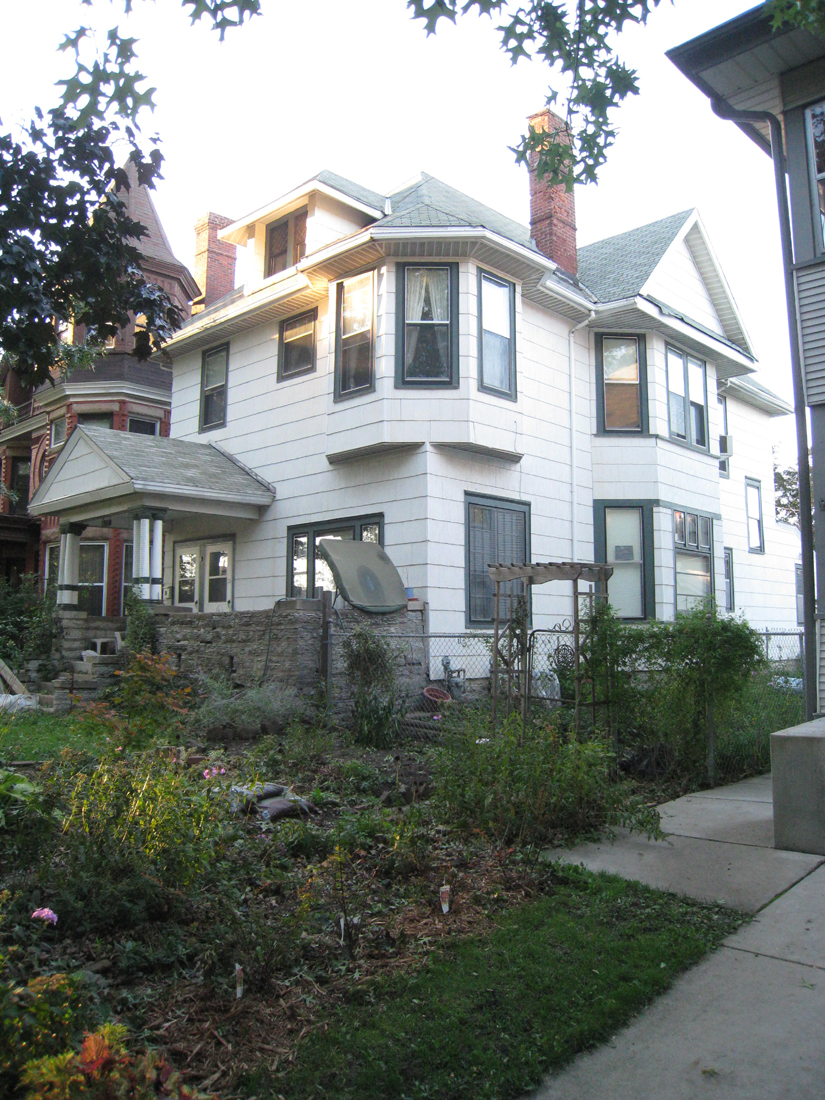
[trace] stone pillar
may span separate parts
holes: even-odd
[[[57,592],[57,602],[59,607],[65,610],[77,610],[79,587],[79,544],[80,536],[85,528],[83,524],[70,523],[60,525],[61,537]]]
[[[163,595],[163,517],[156,513],[152,518],[151,562],[150,585],[150,600],[161,603]]]

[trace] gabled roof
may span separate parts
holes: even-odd
[[[269,485],[225,452],[211,445],[180,440],[146,436],[91,426],[77,426],[28,505],[30,513],[37,515],[59,512],[61,506],[72,507],[90,494],[101,501],[149,493],[216,502],[229,502],[245,505],[264,506],[273,502],[275,493]]]
[[[787,415],[793,412],[793,407],[783,399],[749,376],[730,379],[728,386],[728,392],[740,400],[755,407],[767,412],[772,416]]]
[[[578,278],[603,302],[616,301],[638,295],[693,211],[687,210],[614,236],[596,242],[578,249]]]

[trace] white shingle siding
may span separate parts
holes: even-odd
[[[389,260],[376,267],[375,391],[336,402],[334,386],[336,283],[318,304],[316,372],[277,383],[278,323],[254,324],[230,340],[226,427],[198,434],[201,352],[179,355],[174,366],[172,435],[219,444],[276,487],[277,499],[258,521],[223,524],[220,534],[235,536],[234,605],[239,610],[264,608],[286,593],[288,528],[296,524],[383,513],[385,546],[407,585],[430,604],[430,628],[435,631],[465,630],[465,502],[467,493],[530,504],[531,557],[535,561],[569,560],[572,551],[568,338],[571,322],[516,293],[517,402],[478,390],[478,267],[467,259],[458,263],[459,385],[454,389],[395,388],[396,266]],[[768,416],[729,396],[729,430],[735,441],[731,481],[720,481],[716,454],[719,431],[714,363],[707,361],[709,451],[702,452],[669,439],[664,336],[646,332],[649,436],[596,434],[595,342],[592,333],[604,330],[598,319],[575,335],[577,526],[579,560],[594,559],[594,500],[653,501],[653,578],[657,618],[673,618],[675,603],[673,507],[724,517],[714,522],[714,569],[717,598],[724,602],[724,546],[734,548],[736,602],[757,625],[794,626],[794,537],[773,521],[771,454],[766,444]],[[650,291],[717,333],[722,327],[686,243],[669,248],[648,282]],[[362,226],[361,216],[319,195],[309,217],[308,240],[332,239]],[[766,555],[748,555],[744,511],[744,476],[762,480]],[[533,593],[534,626],[546,627],[571,614],[570,584],[537,586]],[[218,533],[206,519],[176,522],[167,546],[166,577],[172,578],[172,543]],[[258,261],[263,262],[261,230],[255,237]]]

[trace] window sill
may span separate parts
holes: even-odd
[[[701,447],[684,440],[670,436],[657,435],[656,438],[667,442],[685,450],[708,457],[718,462],[719,456],[712,455],[708,447]]]
[[[766,552],[764,548],[760,549],[750,548],[749,546],[748,551],[749,554],[760,555],[764,556]]]
[[[404,380],[396,379],[394,388],[399,390],[408,389],[431,389],[435,390],[456,389],[460,387],[459,379],[451,380]]]
[[[498,390],[492,387],[485,386],[479,383],[478,388],[478,392],[501,399],[517,403],[518,399],[518,394],[514,392]]]
[[[362,388],[344,393],[335,393],[333,397],[334,403],[345,402],[375,393],[376,389],[374,382],[371,386]]]
[[[208,425],[199,425],[198,432],[201,434],[227,427],[226,426],[226,421]]]

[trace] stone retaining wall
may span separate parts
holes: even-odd
[[[324,645],[324,610],[322,600],[290,599],[276,603],[274,610],[220,613],[177,613],[162,607],[156,608],[159,652],[170,652],[183,672],[202,672],[214,678],[231,678],[233,683],[250,687],[262,681],[277,683],[310,695],[325,683],[327,654],[331,662],[329,676],[330,700],[336,713],[346,710],[349,704],[338,639],[359,625],[365,625],[377,633],[399,635],[410,640],[400,643],[403,650],[399,663],[399,687],[401,694],[418,693],[424,687],[423,618],[421,611],[402,611],[386,615],[371,615],[347,606],[333,609],[329,614],[332,642]]]

